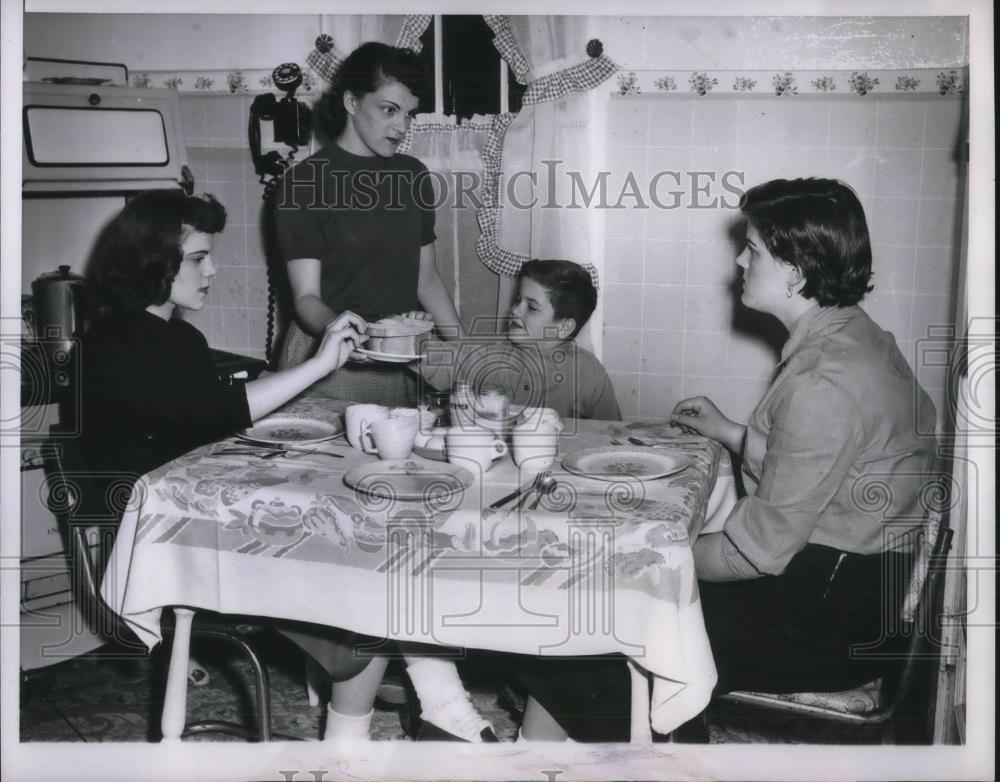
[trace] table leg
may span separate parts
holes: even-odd
[[[634,744],[652,744],[652,735],[650,721],[650,692],[648,675],[633,661],[629,659],[628,666],[631,677],[631,730],[630,741]]]
[[[161,724],[162,741],[179,741],[183,732],[186,720],[186,700],[188,681],[188,668],[191,632],[194,611],[187,608],[174,608],[175,618],[175,627],[168,672]]]

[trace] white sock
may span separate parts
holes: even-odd
[[[468,696],[454,661],[433,657],[423,657],[407,665],[407,671],[423,709],[433,706],[436,702],[450,700],[458,696]]]
[[[421,718],[442,729],[473,743],[480,743],[482,739],[480,734],[485,729],[493,730],[493,726],[480,715],[471,701],[453,661],[432,657],[423,657],[409,664],[407,670],[421,704]]]
[[[370,725],[373,715],[373,710],[363,715],[345,715],[334,710],[332,705],[328,705],[327,720],[324,735],[324,741],[335,742],[345,744],[351,744],[368,741]]]

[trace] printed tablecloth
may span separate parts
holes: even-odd
[[[665,734],[703,709],[717,677],[702,617],[689,541],[702,525],[723,450],[705,439],[677,446],[691,466],[676,475],[651,481],[601,481],[568,474],[556,463],[557,488],[532,511],[490,511],[488,505],[532,478],[506,457],[488,472],[476,474],[471,488],[450,497],[408,502],[365,495],[346,486],[344,476],[351,469],[367,462],[390,473],[392,467],[337,440],[275,458],[218,453],[239,443],[234,439],[202,447],[148,474],[133,490],[101,588],[104,598],[150,648],[160,641],[161,610],[173,606],[311,622],[345,628],[372,636],[450,646],[553,655],[625,654],[653,675],[651,725]],[[610,444],[616,429],[607,422],[569,421],[559,443],[561,453]],[[296,401],[281,413],[334,420],[347,403],[315,398]],[[422,468],[433,470],[438,463],[414,458]]]

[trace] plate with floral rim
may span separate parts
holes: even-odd
[[[652,480],[676,474],[687,468],[692,463],[684,455],[651,448],[636,446],[605,446],[586,449],[568,454],[562,458],[562,465],[570,472],[583,476],[602,480],[615,481],[635,479],[644,480]]]
[[[273,445],[307,445],[323,442],[334,438],[344,432],[343,423],[288,416],[277,415],[268,417],[237,434],[238,437],[255,442]]]

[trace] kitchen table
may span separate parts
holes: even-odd
[[[102,596],[151,649],[161,640],[160,621],[164,608],[175,607],[178,630],[189,627],[191,610],[296,620],[339,627],[380,638],[509,652],[557,655],[625,654],[640,673],[652,675],[651,700],[633,705],[647,710],[646,730],[633,728],[633,739],[648,736],[648,725],[665,734],[700,712],[707,704],[717,677],[702,617],[690,543],[704,521],[723,450],[704,438],[689,438],[672,449],[690,462],[682,472],[655,480],[610,482],[568,474],[557,461],[551,468],[559,484],[534,510],[529,502],[521,512],[488,510],[489,505],[532,477],[507,456],[457,494],[420,501],[389,500],[357,492],[344,483],[345,473],[363,463],[391,473],[392,465],[351,448],[342,438],[272,458],[222,453],[240,441],[230,440],[201,447],[146,475],[133,489],[102,584]],[[178,631],[173,648],[177,670],[168,686],[163,721],[165,739],[178,738],[184,721],[187,639]],[[559,442],[560,454],[609,445],[620,429],[609,422],[568,420]],[[295,401],[281,413],[333,421],[348,403],[312,398]],[[414,459],[429,470],[439,463]]]

